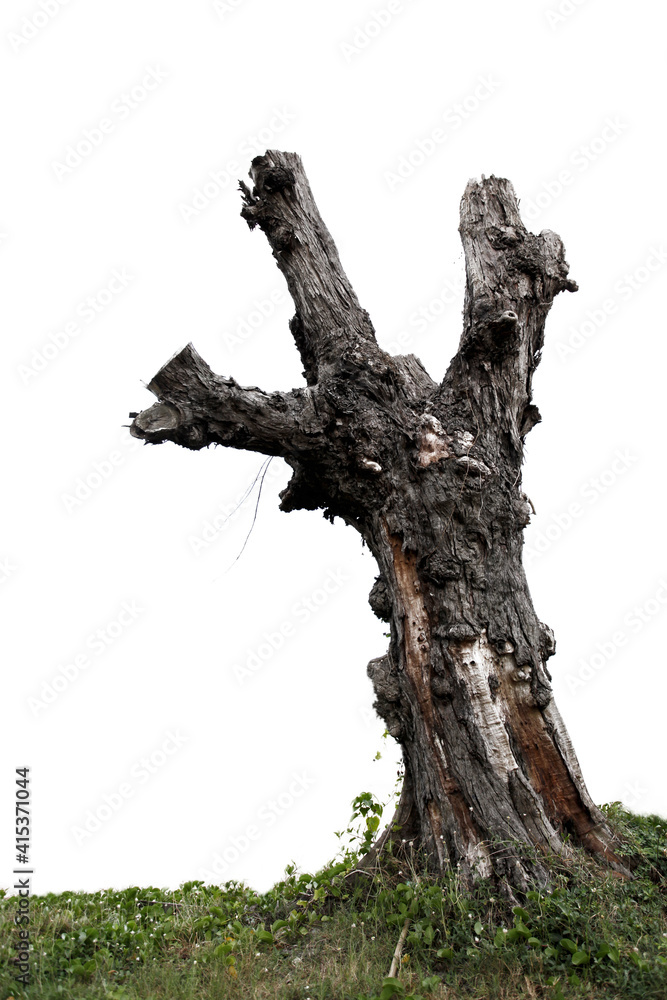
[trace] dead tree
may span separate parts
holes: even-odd
[[[378,562],[379,574],[370,595],[371,608],[392,629],[388,653],[367,665],[376,692],[376,709],[404,753],[405,777],[397,813],[374,850],[390,839],[410,841],[434,871],[453,864],[469,877],[492,875],[517,889],[547,878],[540,852],[568,852],[563,834],[620,869],[611,832],[586,789],[570,738],[555,704],[546,663],[556,648],[552,631],[535,615],[522,564],[523,529],[529,521],[530,503],[520,488],[524,438],[541,417],[531,395],[532,374],[540,359],[545,319],[557,292],[574,291],[560,238],[549,230],[534,236],[522,224],[514,191],[509,181],[493,177],[469,182],[462,200],[460,229],[467,269],[463,332],[458,350],[441,384],[434,382],[415,355],[391,356],[378,346],[370,317],[358,302],[315,203],[299,156],[271,150],[251,162],[252,189],[242,182],[243,219],[264,231],[297,308],[289,326],[302,360],[306,385],[287,392],[266,392],[213,373],[190,343],[167,363],[147,386],[159,401],[135,417],[130,432],[150,443],[170,441],[194,450],[217,444],[283,457],[294,473],[281,498],[281,510],[322,509],[327,519],[339,518],[359,531]]]

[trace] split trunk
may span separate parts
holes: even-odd
[[[379,574],[369,599],[374,612],[391,626],[388,652],[368,665],[378,712],[403,750],[406,777],[396,815],[371,855],[390,839],[411,844],[435,871],[454,865],[469,877],[492,875],[515,889],[547,879],[540,855],[566,852],[563,833],[620,869],[609,828],[587,792],[573,748],[553,698],[547,663],[555,648],[553,633],[535,614],[522,565],[523,532],[532,507],[520,487],[525,436],[541,417],[531,398],[531,379],[541,353],[546,315],[557,292],[574,290],[559,237],[547,230],[536,236],[524,228],[510,182],[492,177],[469,183],[462,200],[460,231],[465,252],[467,277],[462,342],[441,384],[435,383],[415,356],[390,356],[378,346],[372,324],[343,272],[335,246],[317,210],[299,156],[271,150],[251,163],[252,189],[242,183],[244,219],[265,232],[297,309],[289,325],[303,362],[305,385],[287,393],[240,387],[233,379],[215,375],[190,344],[167,363],[148,385],[159,401],[136,417],[131,433],[152,443],[169,440],[194,450],[215,443],[283,457],[294,473],[280,500],[282,510],[322,509],[326,518],[341,518],[359,532],[377,560]]]

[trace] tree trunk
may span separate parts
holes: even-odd
[[[531,377],[541,355],[545,318],[557,292],[574,290],[559,237],[548,231],[533,236],[522,224],[511,183],[494,177],[469,182],[461,204],[461,232],[468,273],[460,347],[441,385],[434,382],[414,355],[392,357],[379,348],[369,316],[361,307],[341,267],[336,248],[319,215],[298,155],[271,150],[251,162],[252,191],[242,182],[244,219],[265,232],[297,308],[290,327],[302,358],[306,387],[268,394],[213,374],[190,344],[164,366],[148,386],[160,401],[136,417],[131,433],[152,443],[170,440],[194,449],[217,443],[284,457],[295,473],[281,497],[283,511],[321,508],[328,519],[339,517],[359,531],[377,560],[379,575],[369,598],[373,611],[391,627],[388,653],[367,665],[376,693],[376,709],[403,750],[406,775],[397,814],[374,850],[390,839],[410,841],[434,871],[457,865],[466,877],[494,875],[504,884],[517,888],[548,879],[540,854],[568,852],[562,833],[622,870],[610,832],[586,789],[572,745],[554,702],[546,662],[556,649],[552,632],[535,615],[522,565],[523,529],[529,520],[530,502],[520,489],[524,438],[541,416],[531,401]]]

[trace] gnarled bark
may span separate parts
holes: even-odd
[[[391,357],[378,346],[368,314],[362,309],[341,267],[335,246],[319,215],[298,156],[271,150],[251,164],[252,190],[242,183],[244,219],[265,232],[297,307],[290,327],[302,358],[307,386],[288,393],[265,393],[214,375],[190,345],[170,360],[149,385],[159,402],[136,417],[131,433],[155,444],[167,439],[193,449],[216,443],[283,456],[295,472],[281,499],[282,510],[322,508],[328,518],[341,517],[360,532],[376,558],[380,573],[369,600],[376,614],[391,625],[388,653],[368,664],[379,713],[404,750],[405,782],[397,813],[372,855],[390,838],[409,839],[436,871],[455,864],[467,875],[493,875],[515,888],[547,878],[539,852],[566,852],[562,832],[621,869],[605,820],[588,795],[569,737],[554,703],[546,661],[556,650],[552,632],[536,617],[522,566],[522,535],[531,507],[520,486],[524,438],[540,417],[531,395],[532,375],[541,355],[546,315],[558,291],[573,290],[560,238],[548,231],[534,236],[523,227],[511,183],[494,177],[470,182],[461,203],[461,233],[468,269],[461,346],[441,384],[435,384],[416,357]]]

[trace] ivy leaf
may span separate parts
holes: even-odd
[[[387,977],[383,980],[382,989],[380,995],[380,1000],[393,1000],[394,997],[399,996],[403,996],[405,992],[405,987],[399,980],[393,977]]]

